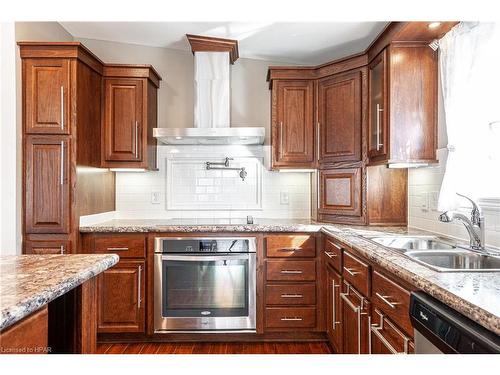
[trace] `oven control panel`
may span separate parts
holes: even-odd
[[[155,238],[155,253],[178,253],[182,254],[187,253],[245,253],[256,252],[256,239],[253,237],[215,238],[170,238],[172,237]]]

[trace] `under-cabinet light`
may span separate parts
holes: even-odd
[[[110,168],[110,171],[119,172],[144,172],[147,171],[143,168]]]
[[[428,24],[428,28],[431,29],[435,29],[439,27],[440,25],[441,27],[441,22],[432,22]]]
[[[314,169],[280,169],[279,171],[280,173],[287,172],[292,173],[290,172],[299,173],[311,173],[317,171]]]
[[[426,167],[430,164],[426,163],[390,163],[389,165],[388,163],[388,168],[396,169],[407,168],[415,168]]]

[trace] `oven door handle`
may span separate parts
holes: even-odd
[[[250,258],[250,254],[225,254],[220,256],[206,255],[199,255],[195,256],[187,255],[162,255],[160,260],[173,261],[186,261],[191,262],[212,261],[216,261],[239,260],[247,260]]]

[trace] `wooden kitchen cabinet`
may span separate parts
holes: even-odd
[[[69,176],[70,170],[70,139],[66,136],[28,135],[25,142],[25,169],[24,173],[25,189],[24,203],[25,213],[25,233],[70,233],[70,190],[71,180]]]
[[[356,70],[348,73],[335,75],[318,81],[317,96],[317,106],[319,159],[319,163],[354,161],[361,161],[362,113],[362,70]]]
[[[146,279],[145,260],[122,260],[118,264],[104,272],[98,279],[98,333],[111,333],[128,332],[143,333],[145,330],[145,286]]]
[[[370,62],[368,73],[369,77],[369,96],[368,155],[370,164],[421,163],[436,163],[437,136],[437,53],[428,47],[428,43],[395,43],[391,44]]]
[[[369,300],[356,290],[348,283],[344,280],[343,287],[343,291],[341,294],[341,303],[343,334],[343,354],[367,354],[369,351],[369,328],[368,328],[370,312],[370,304]]]
[[[70,241],[66,240],[54,239],[48,239],[44,240],[26,240],[24,243],[24,254],[35,254],[39,255],[54,254],[62,254],[71,253]]]
[[[23,67],[25,81],[23,86],[24,104],[23,113],[25,121],[25,130],[27,134],[70,134],[70,127],[71,103],[70,99],[72,86],[71,85],[71,79],[70,59],[49,59],[32,58],[24,60]]]
[[[102,166],[112,168],[140,168],[156,170],[156,140],[153,136],[153,128],[157,128],[157,91],[161,78],[155,70],[149,65],[108,65],[103,68],[104,84],[103,126]]]
[[[343,315],[341,309],[341,296],[340,296],[342,284],[341,275],[334,270],[331,266],[327,265],[326,268],[326,301],[326,331],[330,342],[336,353],[343,353]]]
[[[342,168],[319,171],[319,204],[318,213],[326,215],[335,215],[347,217],[362,217],[362,168],[356,168]]]
[[[138,162],[142,161],[142,154],[143,150],[142,145],[143,135],[141,130],[143,126],[143,84],[142,80],[132,79],[104,79],[105,97],[105,103],[104,107],[105,115],[105,161],[119,161]]]
[[[374,309],[370,319],[369,346],[370,354],[412,354],[414,351],[414,346],[413,339],[401,331],[387,316],[382,313],[378,309]]]
[[[272,90],[272,126],[271,130],[272,156],[272,168],[276,169],[285,168],[313,168],[315,163],[315,134],[313,122],[314,122],[314,83],[309,80],[284,80],[274,82]]]

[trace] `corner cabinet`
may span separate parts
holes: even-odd
[[[272,153],[272,169],[289,168],[314,168],[315,164],[315,143],[314,116],[313,112],[314,108],[314,83],[309,80],[278,80],[273,83],[272,92],[272,125],[271,133]]]
[[[157,90],[159,86],[160,77],[152,67],[146,66],[109,65],[104,67],[104,110],[102,132],[103,141],[102,148],[102,166],[112,168],[141,168],[153,170],[157,169],[156,162],[156,140],[153,136],[153,128],[157,127]]]
[[[337,215],[343,217],[362,217],[362,168],[337,168],[339,169],[323,170],[319,170],[319,204],[318,213],[328,215]]]
[[[427,43],[392,43],[370,62],[368,74],[369,78],[369,99],[368,154],[370,164],[421,163],[436,163],[437,136],[437,53],[430,48]]]

